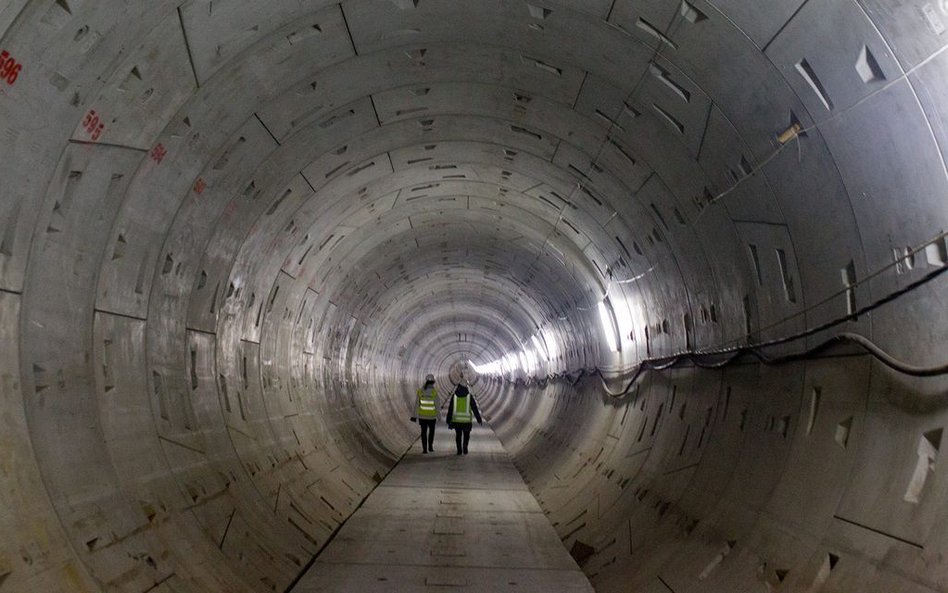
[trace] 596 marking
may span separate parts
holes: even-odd
[[[86,132],[90,134],[92,142],[98,140],[105,128],[104,122],[101,122],[99,116],[95,110],[90,110],[85,116],[82,122],[82,126]]]
[[[22,64],[18,63],[9,53],[6,49],[5,50],[0,51],[0,79],[4,80],[11,86],[15,83],[22,68]]]

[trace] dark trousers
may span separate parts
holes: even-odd
[[[456,435],[457,454],[467,454],[468,450],[468,445],[472,428],[472,424],[454,424],[454,428]]]
[[[419,423],[421,427],[421,439],[423,451],[433,450],[433,443],[436,423],[436,419],[419,419]]]

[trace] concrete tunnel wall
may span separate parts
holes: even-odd
[[[284,591],[416,437],[409,416],[413,389],[425,372],[437,373],[444,389],[468,359],[481,365],[528,347],[536,334],[557,347],[530,370],[475,378],[483,406],[524,476],[599,591],[947,591],[946,476],[939,454],[946,420],[944,379],[907,377],[852,346],[822,351],[819,357],[768,367],[746,358],[716,371],[686,367],[644,373],[623,397],[611,397],[599,378],[534,380],[597,366],[614,390],[640,360],[758,343],[846,320],[767,353],[797,352],[842,332],[861,334],[901,361],[925,367],[944,362],[945,297],[936,279],[868,313],[846,317],[946,266],[946,4],[922,0],[630,0],[453,2],[446,0],[95,2],[83,0],[12,0],[0,9],[0,125],[0,591],[113,592]],[[605,295],[616,315],[620,343],[610,349],[596,309]]]

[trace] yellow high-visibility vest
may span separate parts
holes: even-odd
[[[423,419],[435,419],[438,417],[437,402],[438,391],[434,388],[430,389],[417,389],[417,417]]]
[[[461,396],[454,394],[454,404],[452,418],[451,420],[453,424],[472,424],[472,416],[470,404],[470,395]]]

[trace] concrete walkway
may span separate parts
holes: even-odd
[[[434,453],[422,455],[419,441],[346,523],[294,589],[293,593],[452,592],[593,592],[591,585],[568,553],[491,429],[475,426],[468,456],[456,456],[454,433],[439,422]]]

